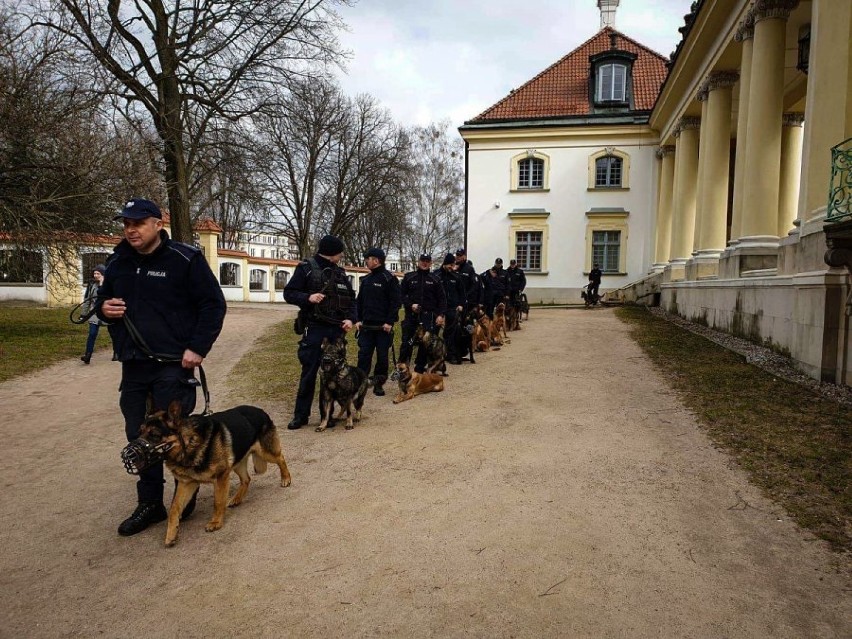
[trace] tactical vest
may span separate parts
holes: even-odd
[[[310,293],[322,293],[324,297],[323,301],[318,304],[312,306],[312,318],[316,321],[331,324],[338,324],[350,317],[354,299],[347,283],[345,272],[338,268],[330,268],[322,269],[312,256],[306,260],[310,268],[308,283]]]

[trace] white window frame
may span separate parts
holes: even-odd
[[[627,102],[627,78],[628,70],[627,65],[620,63],[606,63],[598,66],[597,71],[597,102],[612,102],[623,103]]]

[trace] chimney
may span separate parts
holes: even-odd
[[[600,28],[610,27],[615,28],[615,17],[616,11],[620,3],[620,0],[597,0],[597,5],[601,12],[601,17]]]

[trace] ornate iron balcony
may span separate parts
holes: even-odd
[[[852,219],[852,137],[831,148],[831,174],[829,198],[826,218],[826,222],[831,223]]]

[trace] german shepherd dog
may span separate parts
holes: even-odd
[[[486,352],[490,350],[491,346],[490,332],[491,326],[491,322],[481,306],[473,310],[475,317],[474,330],[471,339],[471,348],[478,352]]]
[[[360,420],[366,393],[370,385],[367,374],[356,367],[348,365],[346,358],[346,340],[342,336],[333,341],[323,339],[320,366],[320,406],[321,420],[316,432],[322,432],[329,425],[329,421],[333,419],[332,415],[335,401],[340,405],[339,419],[346,413],[347,422],[345,427],[348,431],[354,427],[353,419]]]
[[[418,395],[429,392],[439,392],[444,390],[444,380],[442,376],[432,373],[417,373],[405,362],[399,362],[396,366],[397,375],[399,387],[399,392],[393,401],[394,405],[410,399]]]
[[[506,317],[505,313],[506,305],[504,302],[500,302],[495,307],[490,329],[491,342],[492,346],[501,346],[505,343],[510,343],[506,330]]]
[[[442,376],[447,376],[446,367],[446,358],[447,352],[446,345],[442,337],[436,333],[429,331],[421,324],[416,329],[414,337],[420,344],[419,348],[424,348],[426,353],[427,365],[425,371],[427,373],[435,373],[439,371]]]
[[[177,481],[177,488],[169,511],[165,545],[172,546],[177,542],[181,515],[186,505],[201,483],[214,483],[214,513],[206,528],[209,533],[220,529],[224,523],[225,506],[235,507],[242,503],[251,481],[247,469],[249,455],[253,458],[254,473],[261,474],[267,470],[267,461],[279,467],[282,487],[291,486],[291,477],[284,458],[277,430],[268,414],[260,408],[245,405],[209,415],[194,415],[183,417],[180,401],[172,401],[167,411],[158,411],[147,416],[140,430],[140,437],[155,445],[163,444],[170,446],[165,453],[165,463]],[[232,471],[240,478],[240,485],[233,497],[228,501],[230,475]]]
[[[513,298],[509,300],[506,310],[506,329],[509,331],[514,331],[521,330],[520,321],[521,310],[520,307],[520,299],[517,293]]]
[[[476,364],[474,354],[476,349],[472,338],[477,322],[477,309],[474,307],[461,318],[456,333],[456,352],[459,358],[463,358],[469,355],[470,362]]]

